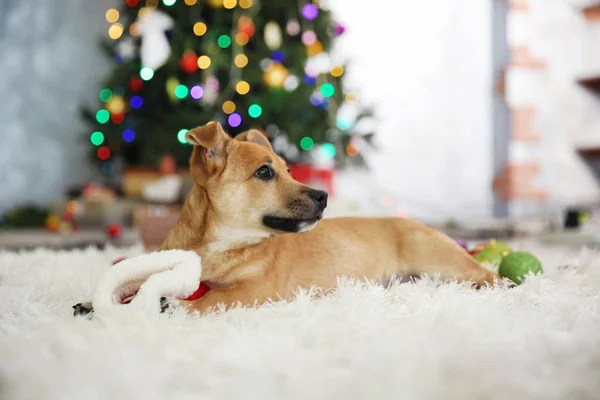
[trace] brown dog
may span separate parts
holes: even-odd
[[[402,275],[439,274],[440,278],[472,281],[479,286],[501,281],[498,275],[482,267],[450,238],[418,222],[396,218],[341,218],[320,220],[327,204],[327,192],[313,189],[292,179],[284,161],[274,152],[266,137],[257,130],[251,130],[231,139],[217,122],[191,130],[187,135],[188,142],[194,145],[190,166],[195,185],[186,201],[177,224],[169,233],[161,249],[193,250],[202,257],[202,279],[213,289],[197,301],[170,300],[168,304],[184,306],[189,312],[210,312],[219,304],[229,307],[236,304],[249,305],[264,303],[270,299],[289,299],[298,287],[335,288],[339,276],[379,279]]]

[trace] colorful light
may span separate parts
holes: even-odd
[[[200,36],[204,35],[207,31],[207,26],[205,23],[201,22],[196,22],[193,27],[193,31],[196,36]]]
[[[138,96],[133,96],[130,100],[130,104],[132,108],[137,109],[141,108],[143,104],[143,100],[142,97]]]
[[[317,79],[316,77],[311,76],[307,74],[305,74],[304,78],[304,82],[309,85],[313,85],[316,83]]]
[[[340,24],[336,24],[334,28],[334,31],[338,36],[343,34],[345,32],[345,28],[344,26]]]
[[[71,200],[68,202],[67,203],[65,208],[68,213],[73,214],[77,213],[79,211],[80,207],[79,203],[75,200]]]
[[[346,148],[346,152],[350,157],[354,157],[358,155],[359,154],[359,150],[358,147],[352,144],[349,144]]]
[[[129,28],[129,31],[132,36],[139,36],[140,33],[139,24],[134,22],[134,23],[131,24]]]
[[[233,113],[229,115],[228,120],[229,125],[234,128],[240,126],[242,121],[242,120],[241,116],[237,113]]]
[[[119,11],[113,8],[112,8],[108,10],[107,11],[105,15],[106,19],[109,23],[114,23],[118,20],[120,15]]]
[[[190,90],[190,94],[192,98],[197,100],[201,98],[203,96],[204,92],[203,88],[199,85],[194,85]]]
[[[142,20],[146,18],[150,13],[151,11],[150,7],[146,6],[139,9],[138,14],[138,19]]]
[[[105,105],[106,109],[112,114],[118,113],[122,113],[124,112],[125,104],[124,98],[120,96],[115,94]]]
[[[107,122],[110,118],[110,114],[108,110],[102,109],[96,113],[96,119],[98,123],[103,124]]]
[[[288,91],[292,91],[296,89],[298,87],[299,83],[299,78],[294,75],[289,75],[284,82],[283,87]]]
[[[176,0],[163,0],[163,4],[166,6],[171,6],[175,4],[176,2]]]
[[[245,67],[248,63],[248,59],[246,55],[243,54],[239,54],[235,57],[234,61],[235,65],[239,68],[241,68]]]
[[[247,9],[251,7],[253,2],[252,0],[239,0],[239,4],[242,9]]]
[[[97,132],[93,132],[90,136],[90,140],[92,144],[97,146],[101,145],[104,141],[104,136],[102,132],[96,131]]]
[[[300,142],[300,146],[303,150],[307,151],[311,150],[314,146],[314,140],[310,137],[303,137]]]
[[[304,32],[303,31],[301,38],[302,43],[306,46],[308,46],[316,42],[317,38],[316,32],[308,30]]]
[[[143,82],[140,78],[136,77],[134,77],[130,79],[129,85],[132,90],[136,92],[138,92],[142,90],[143,88]]]
[[[189,6],[192,6],[196,4],[197,2],[197,0],[184,0],[185,4]]]
[[[186,135],[189,130],[187,129],[182,129],[178,132],[177,137],[178,141],[182,144],[187,144]]]
[[[343,75],[344,71],[344,67],[341,65],[336,65],[332,67],[330,71],[331,75],[335,77],[339,77]]]
[[[244,95],[248,93],[250,90],[250,86],[248,82],[244,81],[241,81],[236,84],[236,90],[240,95]]]
[[[128,6],[133,7],[138,5],[139,4],[139,0],[127,0],[126,2]]]
[[[188,94],[188,88],[184,85],[177,85],[174,91],[175,96],[180,99],[181,99],[185,98]]]
[[[353,124],[353,120],[350,118],[346,116],[339,115],[336,120],[336,124],[339,129],[343,130],[347,130],[351,128]]]
[[[113,95],[111,90],[107,88],[103,89],[99,92],[99,97],[101,101],[105,102],[109,101],[112,97],[112,95]]]
[[[117,86],[119,87],[114,88],[114,95],[123,96],[125,95],[125,89],[121,86]]]
[[[272,87],[282,87],[290,72],[281,64],[272,64],[269,69],[265,71],[263,75],[263,79],[265,83]]]
[[[287,23],[286,28],[286,32],[291,36],[295,36],[299,34],[301,30],[301,27],[297,20],[291,20]]]
[[[122,137],[125,142],[132,142],[135,138],[135,132],[133,129],[127,128],[129,129],[125,129],[122,134]]]
[[[280,50],[277,50],[273,52],[271,58],[274,62],[281,63],[284,61],[285,57],[284,53]]]
[[[250,117],[255,118],[259,118],[262,113],[262,109],[260,105],[256,104],[252,104],[248,109],[248,113]]]
[[[211,60],[208,56],[204,55],[198,58],[198,67],[201,69],[206,69],[210,66],[211,62]]]
[[[354,92],[350,92],[348,93],[347,93],[345,98],[348,103],[355,103],[357,100],[358,102],[358,95]]]
[[[250,37],[246,33],[242,32],[239,32],[236,36],[236,43],[241,46],[242,46],[246,45],[249,41]]]
[[[229,47],[231,44],[231,38],[227,35],[222,35],[217,39],[217,43],[219,46],[220,47],[224,49]]]
[[[328,159],[332,159],[335,157],[336,153],[336,149],[334,145],[330,143],[324,143],[320,148],[320,150],[324,157]]]
[[[233,101],[227,100],[229,101],[225,101],[222,106],[222,109],[224,113],[229,114],[233,113],[235,111],[236,107],[235,103]]]
[[[109,148],[105,146],[101,146],[103,147],[98,148],[97,153],[98,158],[101,160],[105,160],[109,158],[111,153]]]
[[[307,54],[309,57],[313,57],[323,52],[324,48],[322,43],[318,40],[313,43],[307,46],[306,51],[307,49]]]
[[[333,96],[334,92],[335,94],[335,89],[333,85],[329,83],[326,83],[321,86],[320,91],[323,96],[327,98]]]
[[[114,40],[118,39],[122,36],[124,29],[123,25],[118,23],[115,23],[109,28],[108,33],[109,37]]]
[[[115,172],[116,168],[115,163],[111,161],[108,161],[103,163],[102,168],[103,172],[107,175],[110,175]]]
[[[227,9],[233,9],[237,4],[237,0],[224,0],[223,3],[223,7]]]
[[[305,19],[309,20],[313,20],[317,18],[319,12],[317,7],[313,4],[309,4],[311,3],[305,5],[302,9],[302,14]]]
[[[322,94],[318,92],[313,92],[315,93],[312,93],[309,100],[310,100],[311,104],[315,106],[319,106],[322,105],[322,104],[325,99]]]
[[[113,115],[112,113],[110,118],[112,122],[118,125],[122,123],[124,120],[124,113],[114,113]]]
[[[141,68],[140,72],[140,76],[143,80],[148,81],[154,76],[154,70],[151,68],[146,66],[146,67]]]

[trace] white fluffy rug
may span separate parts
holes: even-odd
[[[344,283],[337,292],[321,300],[313,300],[305,293],[289,304],[273,304],[260,309],[238,310],[203,318],[176,315],[138,315],[125,320],[72,318],[71,304],[88,299],[95,281],[116,257],[139,254],[140,248],[126,250],[55,252],[40,250],[21,254],[0,252],[0,399],[70,400],[107,399],[147,400],[186,399],[595,399],[600,398],[600,263],[595,253],[563,250],[534,249],[545,264],[547,273],[515,289],[474,290],[457,284],[436,285],[429,281],[398,285],[386,291],[381,287]],[[568,263],[572,269],[557,268]]]

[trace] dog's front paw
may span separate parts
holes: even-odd
[[[85,316],[89,314],[92,314],[94,310],[91,302],[86,302],[82,303],[79,303],[71,307],[74,309],[73,314],[74,317],[81,316]]]

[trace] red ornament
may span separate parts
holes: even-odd
[[[122,232],[122,227],[120,224],[116,223],[112,223],[107,227],[106,231],[110,238],[117,238],[121,236]]]
[[[238,23],[238,32],[240,33],[244,33],[250,38],[254,35],[255,31],[255,26],[251,18],[247,16],[243,16],[239,18]]]
[[[143,88],[143,81],[141,78],[137,77],[134,77],[130,79],[129,84],[130,88],[134,91],[136,92],[140,92]]]
[[[185,73],[191,74],[197,71],[199,67],[198,66],[198,56],[192,51],[186,51],[182,56],[180,60],[180,66]]]
[[[124,120],[124,113],[113,113],[115,114],[111,114],[111,121],[116,124],[118,125],[122,123]]]

